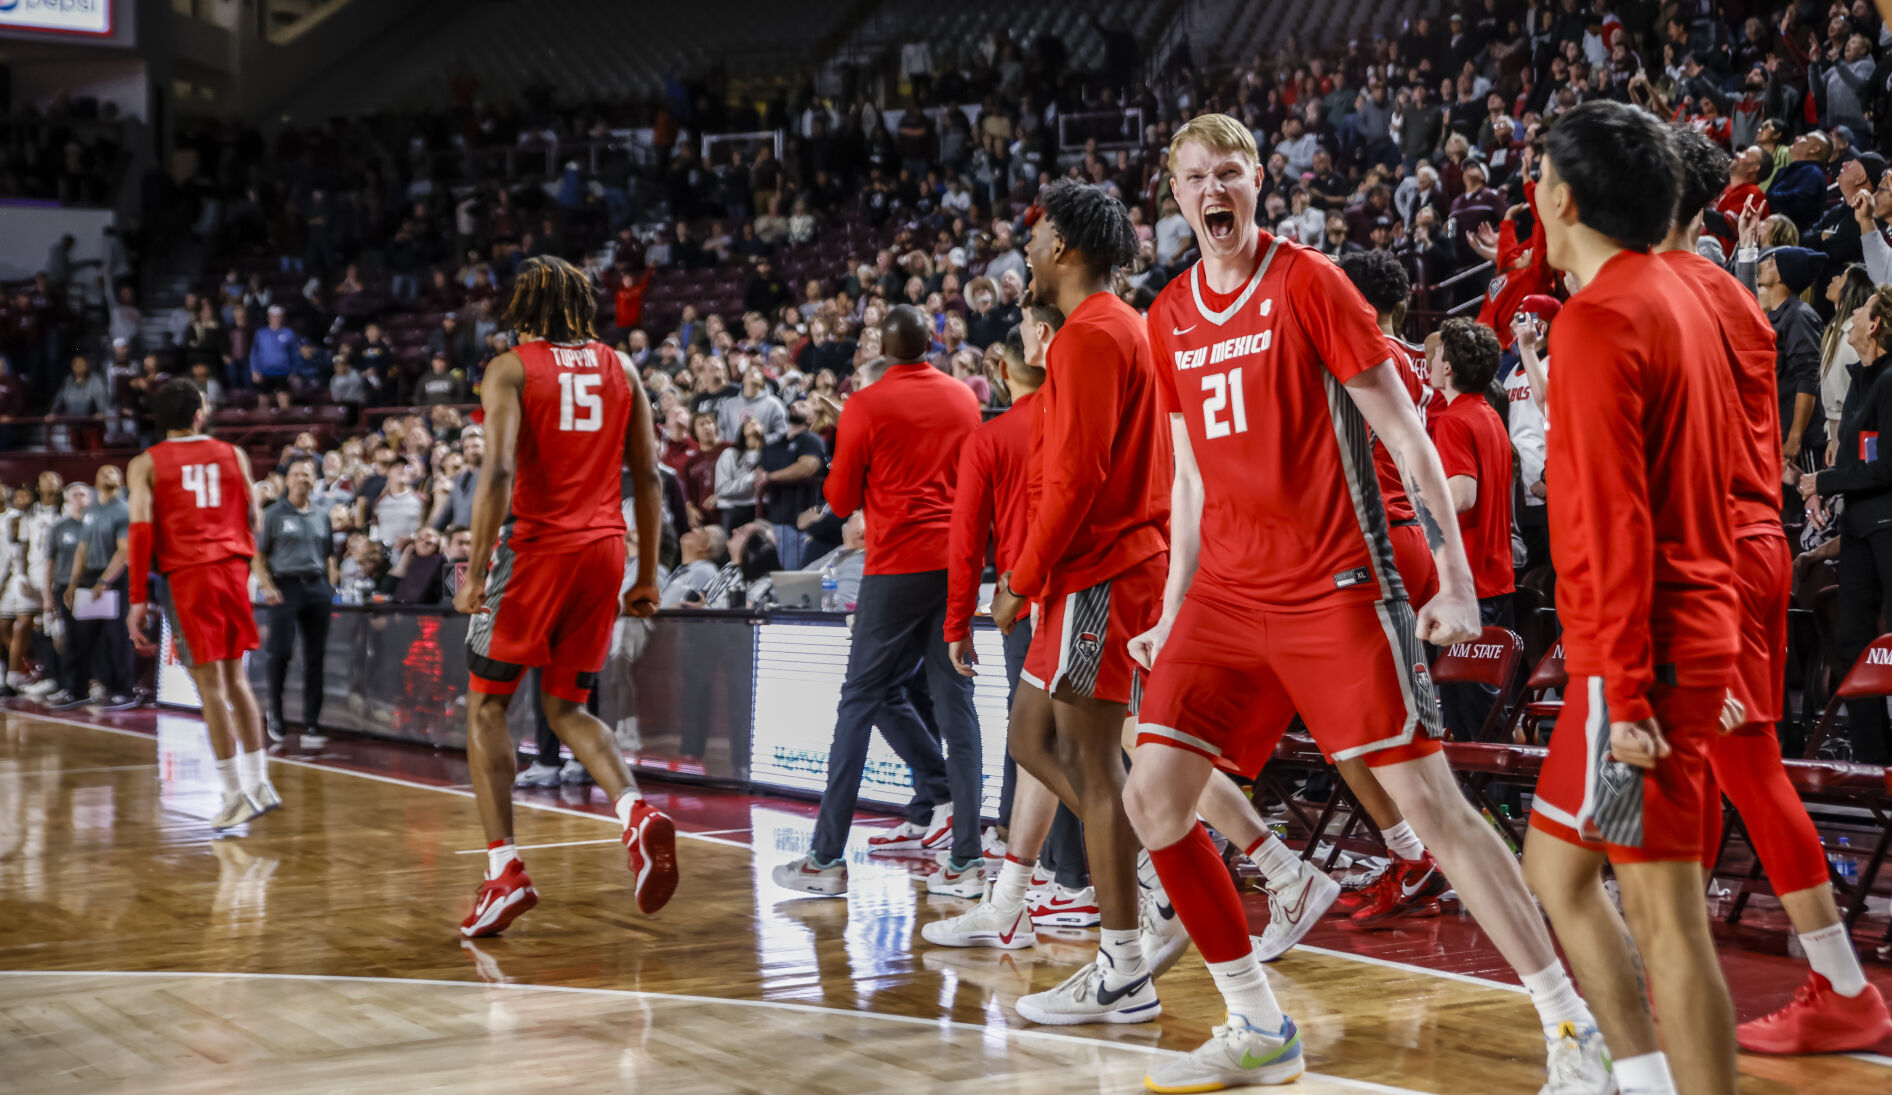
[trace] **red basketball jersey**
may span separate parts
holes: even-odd
[[[1339,268],[1322,253],[1261,233],[1258,268],[1230,295],[1212,291],[1199,264],[1164,287],[1149,311],[1149,330],[1167,410],[1184,417],[1204,490],[1199,569],[1190,593],[1237,606],[1295,606],[1391,597],[1401,592],[1364,419],[1344,389],[1345,382],[1387,360],[1391,354],[1371,308]]]
[[[1414,346],[1391,336],[1385,336],[1386,345],[1397,372],[1419,410],[1421,422],[1425,423],[1432,390],[1427,382],[1428,368],[1423,348]],[[1386,516],[1392,522],[1413,521],[1416,516],[1396,464],[1383,442],[1374,434],[1373,441],[1373,458]]]
[[[168,574],[178,569],[218,562],[233,557],[249,558],[255,552],[250,520],[250,500],[235,448],[226,442],[201,435],[158,442],[146,451],[152,462],[152,522],[157,571]]]
[[[564,344],[538,341],[522,343],[516,351],[525,369],[512,505],[514,523],[510,541],[516,550],[566,551],[612,536],[623,537],[626,529],[622,511],[622,473],[624,444],[633,398],[620,358],[614,349],[602,343]]]

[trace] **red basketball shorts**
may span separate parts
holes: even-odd
[[[233,557],[212,563],[180,568],[165,575],[166,602],[164,608],[169,617],[178,658],[187,668],[236,659],[261,645],[248,586],[250,564],[247,558]]]
[[[1408,600],[1415,609],[1422,607],[1437,594],[1439,587],[1436,565],[1422,529],[1416,521],[1391,525],[1389,532],[1397,571],[1405,588]]]
[[[1138,744],[1159,743],[1199,752],[1230,772],[1249,778],[1259,774],[1297,711],[1323,752],[1332,759],[1361,758],[1375,767],[1440,752],[1442,731],[1437,702],[1410,605],[1405,600],[1349,602],[1296,610],[1250,606],[1238,608],[1192,595],[1186,599],[1147,684],[1138,726]]]
[[[583,704],[606,660],[619,607],[619,591],[626,558],[625,541],[613,535],[564,553],[515,552],[508,543],[497,548],[486,586],[485,612],[473,617],[468,629],[467,648],[471,691],[511,696],[527,669],[540,668],[542,692]]]
[[[1792,582],[1792,555],[1784,533],[1776,526],[1764,532],[1740,537],[1736,541],[1735,578],[1740,608],[1740,642],[1731,689],[1744,706],[1749,727],[1771,726],[1781,718],[1787,650],[1787,621]]]
[[[1604,851],[1613,862],[1689,861],[1700,857],[1709,750],[1717,733],[1725,687],[1655,685],[1649,697],[1671,752],[1652,770],[1637,769],[1614,760],[1610,752],[1610,719],[1601,678],[1571,676],[1536,791],[1530,825],[1567,842]]]
[[[1137,710],[1142,689],[1142,673],[1128,652],[1128,641],[1153,627],[1160,619],[1168,562],[1167,553],[1159,553],[1139,562],[1121,574],[1083,590],[1045,599],[1019,679],[1054,695],[1064,686],[1081,696],[1128,705],[1131,711]]]

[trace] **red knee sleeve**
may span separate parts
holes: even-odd
[[[1714,777],[1739,814],[1776,893],[1786,894],[1829,884],[1826,860],[1815,828],[1785,772],[1777,740],[1772,732],[1730,734],[1714,744],[1710,754]]]
[[[1198,822],[1184,839],[1163,849],[1150,849],[1152,862],[1180,919],[1206,963],[1232,962],[1251,952],[1248,926],[1238,892],[1206,829]]]

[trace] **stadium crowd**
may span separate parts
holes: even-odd
[[[811,564],[844,545],[844,530],[822,507],[820,486],[842,403],[863,384],[889,307],[910,302],[933,323],[932,360],[996,412],[1009,402],[998,364],[1031,282],[1023,252],[1044,183],[1063,175],[1099,184],[1129,207],[1140,247],[1116,287],[1138,309],[1196,258],[1192,236],[1168,191],[1167,140],[1176,125],[1205,110],[1238,116],[1263,150],[1263,226],[1335,256],[1388,252],[1412,291],[1388,319],[1438,361],[1484,353],[1483,335],[1437,328],[1447,312],[1476,317],[1497,343],[1487,384],[1515,446],[1516,574],[1544,568],[1540,347],[1566,288],[1551,276],[1532,228],[1531,181],[1543,134],[1561,112],[1596,97],[1632,101],[1709,137],[1733,157],[1704,247],[1751,278],[1778,333],[1783,443],[1793,481],[1840,462],[1841,417],[1877,352],[1856,347],[1854,312],[1892,278],[1892,184],[1875,135],[1892,91],[1892,39],[1869,2],[1708,4],[1484,0],[1336,50],[1304,50],[1290,39],[1271,56],[1197,62],[1183,46],[1137,81],[1117,50],[1106,73],[1069,72],[1060,43],[989,41],[877,101],[865,90],[823,101],[807,87],[737,111],[685,92],[655,104],[560,106],[540,95],[510,114],[471,98],[447,114],[343,119],[274,133],[214,127],[186,137],[200,170],[146,219],[190,226],[220,270],[151,324],[139,300],[138,247],[150,263],[166,237],[152,228],[96,276],[95,309],[72,305],[89,274],[53,252],[46,271],[0,303],[0,431],[60,448],[148,443],[145,401],[168,376],[189,375],[217,409],[310,426],[257,468],[265,505],[285,499],[298,460],[311,460],[310,504],[325,517],[332,546],[322,577],[346,598],[450,601],[484,444],[474,411],[484,365],[511,344],[496,317],[520,261],[552,253],[582,265],[599,292],[601,333],[643,370],[667,471],[666,603],[718,605],[766,593],[766,571]],[[1892,576],[1892,548],[1788,494],[1807,582],[1827,584],[1844,540],[1862,542],[1850,601],[1876,609]],[[11,542],[45,535],[70,499],[42,483],[8,515]],[[1061,123],[1115,118],[1081,147],[1060,145]],[[613,136],[626,124],[648,124],[652,143],[639,149]],[[777,135],[700,145],[688,136],[724,131]],[[1862,758],[1884,759],[1883,732],[1851,744]]]

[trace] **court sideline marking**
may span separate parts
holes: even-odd
[[[971,1022],[771,1000],[738,999],[637,990],[552,985],[507,981],[503,982],[315,974],[225,973],[210,971],[48,971],[0,970],[0,979],[27,977],[112,977],[146,979],[181,978],[307,982],[318,983],[337,982],[475,989],[509,989],[610,997],[655,1002],[671,1001],[703,1005],[730,1005],[836,1017],[863,1017],[882,1021],[938,1028],[953,1028],[984,1037],[996,1032],[991,1026]],[[1006,1036],[1054,1042],[1091,1049],[1101,1048],[1171,1057],[1182,1057],[1187,1051],[1140,1045],[1030,1028],[995,1028]],[[1309,1071],[1305,1076],[1325,1083],[1377,1095],[1430,1095],[1416,1090]]]
[[[1523,986],[1474,975],[1435,970],[1418,965],[1302,944],[1295,949],[1331,957],[1514,993],[1529,993]],[[438,791],[472,799],[472,792],[406,780],[335,766],[283,757],[269,757],[269,761],[349,775],[394,785]],[[155,741],[155,734],[56,716],[39,715],[8,708],[10,714]],[[516,801],[515,805],[557,813],[600,820],[615,820],[602,815],[546,804]],[[1892,1056],[1863,1052],[1837,1055],[1892,1069]],[[678,831],[676,836],[753,851],[753,845],[712,837]]]

